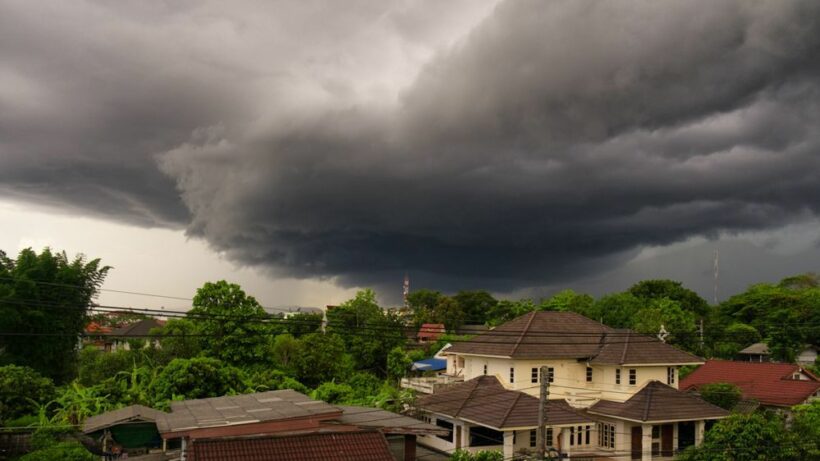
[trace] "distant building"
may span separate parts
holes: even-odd
[[[105,351],[130,350],[133,342],[144,342],[145,348],[151,345],[158,346],[158,339],[150,335],[151,330],[165,326],[165,321],[152,318],[148,318],[121,327],[113,330],[106,336]]]
[[[812,374],[798,365],[764,362],[752,362],[717,360],[710,360],[681,380],[681,390],[696,390],[704,384],[719,383],[729,383],[741,388],[743,400],[753,401],[762,406],[778,409],[786,409],[794,405],[805,403],[820,396],[820,381]]]
[[[766,343],[760,342],[751,345],[737,353],[740,360],[752,362],[766,362],[771,361],[770,353]],[[802,365],[812,365],[816,362],[818,355],[818,348],[812,345],[806,345],[796,357],[795,362]]]
[[[435,342],[442,336],[446,333],[445,325],[441,323],[425,323],[421,325],[421,326],[416,336],[418,341],[421,343]]]

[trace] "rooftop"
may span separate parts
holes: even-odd
[[[797,365],[793,364],[716,360],[710,360],[681,380],[680,388],[685,390],[695,389],[704,384],[721,382],[734,384],[741,389],[744,399],[754,399],[764,405],[777,406],[790,406],[802,403],[820,390],[820,382],[812,375]],[[801,373],[807,380],[796,380],[791,377],[796,373]]]
[[[199,439],[191,447],[192,459],[199,461],[269,461],[279,460],[300,461],[327,460],[344,461],[394,461],[387,442],[383,434],[377,431],[358,431],[350,432],[314,433],[281,437],[260,437],[209,439]]]
[[[387,434],[417,434],[446,435],[449,431],[440,427],[426,423],[410,417],[404,416],[384,410],[366,407],[337,405],[344,412],[342,417],[334,419],[340,423],[364,428],[375,429]]]
[[[109,333],[109,336],[120,337],[147,337],[152,329],[164,326],[165,322],[152,318],[144,319],[134,323],[123,326],[114,330]]]
[[[624,403],[602,400],[588,409],[589,413],[642,422],[684,421],[721,418],[727,416],[730,412],[711,404],[696,396],[673,388],[657,381],[651,381]]]
[[[314,400],[298,392],[289,389],[249,394],[173,402],[171,404],[171,413],[157,420],[158,429],[162,433],[186,431],[205,428],[230,426],[280,420],[294,419],[324,415],[331,417],[337,416],[342,412],[338,408],[321,401]]]
[[[465,382],[454,385],[434,394],[420,398],[417,405],[423,410],[470,421],[496,429],[537,427],[539,399],[522,392],[508,390],[493,376],[481,376]],[[550,400],[547,407],[549,425],[553,426],[590,423],[591,419],[574,410],[563,400]]]
[[[703,364],[702,358],[682,351],[651,336],[639,334],[629,330],[617,330],[576,313],[548,311],[533,311],[468,340],[456,343],[446,352],[455,353],[507,357],[518,359],[586,359],[595,364]]]
[[[121,424],[138,421],[154,422],[168,415],[167,413],[144,406],[139,405],[134,405],[90,417],[85,422],[82,430],[86,434]]]

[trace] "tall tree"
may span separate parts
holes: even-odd
[[[657,279],[655,280],[645,280],[637,283],[628,290],[632,295],[642,299],[657,299],[666,298],[678,302],[682,309],[693,312],[700,318],[706,316],[709,311],[709,304],[695,292],[684,287],[681,282],[665,279]]]
[[[39,254],[29,248],[21,251],[16,260],[8,258],[4,252],[0,251],[0,332],[16,334],[13,336],[0,336],[0,353],[3,361],[30,367],[60,383],[70,380],[76,372],[77,345],[86,323],[88,310],[110,268],[101,264],[99,259],[88,260],[81,254],[71,259],[63,252],[52,252],[48,247]]]
[[[483,324],[488,321],[494,309],[498,302],[489,292],[482,290],[468,291],[462,290],[452,297],[460,307],[464,314],[464,322],[470,324]]]
[[[208,282],[198,290],[193,300],[193,307],[186,316],[197,325],[197,330],[201,337],[202,350],[205,355],[217,358],[228,363],[244,365],[262,364],[270,360],[269,351],[269,343],[270,325],[266,323],[268,315],[254,297],[248,295],[236,284],[232,284],[223,280],[215,283]]]

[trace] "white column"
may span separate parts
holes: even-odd
[[[642,424],[642,461],[652,461],[652,425],[646,424]]]
[[[181,439],[181,449],[180,460],[182,461],[186,461],[187,459],[187,438],[183,436]]]
[[[705,420],[695,421],[695,446],[700,446],[703,441],[704,436],[705,432]]]
[[[675,452],[678,450],[679,444],[679,423],[674,423],[673,426],[673,440],[672,447]]]
[[[560,445],[561,451],[565,453],[569,456],[571,453],[571,440],[570,442],[571,436],[570,428],[566,427],[561,429],[561,441]]]
[[[470,425],[466,423],[464,423],[462,427],[461,436],[461,448],[466,448],[470,446]]]
[[[514,431],[504,431],[503,450],[504,459],[512,459],[514,455],[514,446],[513,442],[514,436]]]

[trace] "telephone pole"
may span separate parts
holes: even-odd
[[[544,459],[548,443],[546,439],[546,425],[548,416],[547,415],[546,409],[549,398],[549,387],[548,366],[541,366],[539,371],[540,377],[540,394],[538,420],[538,428],[536,441],[538,458],[539,461]]]

